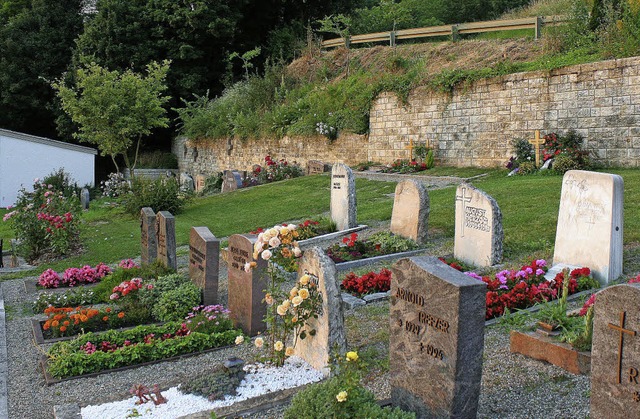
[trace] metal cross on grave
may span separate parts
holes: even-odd
[[[544,137],[540,138],[540,131],[536,129],[535,134],[535,138],[533,139],[528,140],[528,142],[534,146],[535,156],[536,167],[540,167],[540,146],[544,144],[545,140]]]
[[[461,237],[464,237],[465,220],[466,214],[466,204],[472,201],[472,196],[466,196],[467,189],[466,187],[462,187],[462,194],[460,195],[456,195],[456,201],[460,201],[462,202],[461,221],[460,219],[461,225]]]
[[[629,330],[624,328],[626,312],[620,312],[620,326],[610,323],[609,322],[608,327],[619,332],[620,333],[619,340],[618,365],[618,374],[617,383],[620,384],[621,382],[622,354],[623,352],[623,343],[624,333],[628,334],[632,336],[636,336],[636,331]]]
[[[405,149],[408,149],[410,153],[410,161],[413,161],[413,149],[416,147],[414,147],[412,139],[410,139],[410,143],[409,146],[405,147]]]

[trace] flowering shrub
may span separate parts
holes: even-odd
[[[423,171],[429,169],[428,165],[424,162],[420,163],[414,160],[402,160],[398,159],[393,163],[385,169],[383,169],[383,172],[388,173],[411,173]]]
[[[525,139],[519,138],[521,139],[516,139],[511,142],[516,156],[510,158],[506,165],[506,169],[512,170],[520,167],[521,164],[526,163],[530,163],[535,162],[535,154],[533,146]]]
[[[38,179],[34,179],[33,192],[21,189],[14,209],[3,217],[3,221],[10,223],[20,244],[18,251],[28,262],[32,263],[42,258],[47,259],[66,255],[77,249],[79,245],[79,218],[77,214],[81,212],[79,200],[75,195],[65,196],[63,191],[54,189],[52,184],[41,183]]]
[[[286,225],[277,225],[258,234],[258,238],[254,244],[253,260],[258,260],[259,257],[266,261],[270,260],[290,272],[297,271],[297,259],[302,256],[302,252],[298,246],[297,241],[298,236],[297,225],[292,224]],[[248,271],[252,267],[251,263],[247,263],[244,268]]]
[[[209,334],[232,328],[232,321],[228,318],[229,310],[220,305],[209,305],[207,306],[201,305],[199,306],[193,307],[192,311],[188,313],[185,319],[186,327],[191,331]]]
[[[256,166],[252,172],[243,181],[244,186],[251,186],[278,181],[292,178],[302,176],[304,175],[304,170],[297,164],[291,164],[283,158],[277,161],[272,159],[271,155],[267,155],[264,160],[265,162],[265,166]]]
[[[358,277],[353,271],[346,275],[341,284],[343,289],[352,294],[359,296],[366,294],[378,292],[385,292],[390,289],[391,271],[385,268],[384,268],[378,273],[370,272]]]
[[[38,280],[38,285],[45,288],[72,287],[79,285],[99,282],[102,278],[111,273],[111,269],[103,263],[99,263],[94,269],[90,265],[86,265],[81,268],[70,268],[66,269],[61,279],[59,274],[51,269],[45,270],[40,276]]]
[[[335,222],[328,218],[321,218],[318,220],[307,219],[296,226],[295,231],[295,239],[299,240],[303,240],[329,233],[335,232],[337,228]],[[257,235],[266,231],[266,229],[259,227],[249,233]],[[283,222],[282,227],[287,227],[290,225]]]
[[[118,266],[123,269],[126,269],[139,268],[139,267],[133,260],[129,258],[121,261]]]
[[[122,195],[127,194],[130,190],[130,186],[128,181],[124,178],[124,174],[118,172],[116,173],[110,173],[106,181],[101,181],[101,187],[103,196],[112,198],[116,198]]]
[[[139,302],[139,290],[144,289],[152,290],[154,285],[150,284],[143,285],[143,281],[142,278],[134,278],[130,280],[122,282],[114,288],[112,293],[109,297],[111,301],[116,301],[119,306],[127,310],[133,310],[141,308]],[[148,306],[144,308],[148,310]]]

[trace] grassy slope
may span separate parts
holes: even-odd
[[[300,220],[327,215],[329,208],[329,176],[321,175],[300,178],[261,186],[232,193],[196,199],[180,214],[176,216],[177,245],[187,244],[190,226],[207,226],[218,238],[282,222]],[[502,211],[505,234],[505,259],[508,264],[515,264],[539,257],[552,258],[561,185],[561,176],[546,176],[506,177],[504,171],[493,170],[485,177],[476,179],[472,182],[496,199]],[[110,262],[139,255],[140,234],[138,220],[115,214],[113,210],[97,207],[84,215],[83,235],[86,251],[83,255],[66,259],[47,266],[59,270],[72,266]],[[627,247],[625,269],[629,274],[640,267],[634,260],[640,238],[640,208],[634,204],[640,200],[640,171],[631,169],[616,169],[608,172],[620,174],[625,181],[625,203],[624,240]],[[390,220],[393,201],[389,195],[393,193],[396,184],[357,179],[358,221],[362,223]],[[455,187],[429,191],[431,206],[429,225],[431,238],[452,240],[454,233],[454,213]],[[4,238],[10,235],[0,222],[0,233]],[[38,273],[46,267],[39,267]]]

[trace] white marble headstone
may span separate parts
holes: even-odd
[[[585,266],[591,268],[593,276],[603,284],[615,279],[622,273],[623,257],[623,178],[618,175],[585,171],[571,170],[564,175],[563,180],[556,236],[553,263]]]
[[[419,243],[424,243],[427,237],[427,232],[429,212],[429,195],[422,183],[412,179],[408,179],[399,182],[395,189],[394,202],[390,226],[390,231],[395,234],[414,240]]]
[[[349,229],[357,226],[356,217],[357,212],[355,180],[352,170],[347,166],[341,163],[337,163],[332,167],[331,186],[331,218],[336,223],[338,231]]]
[[[502,215],[497,203],[493,198],[484,192],[468,184],[464,183],[457,187],[455,206],[455,226],[454,257],[468,264],[479,267],[491,266],[501,262],[503,250],[503,238]]]

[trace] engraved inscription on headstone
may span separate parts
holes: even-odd
[[[563,264],[586,266],[590,267],[595,278],[602,283],[606,283],[617,278],[622,273],[623,251],[623,178],[618,175],[575,170],[571,170],[564,175],[563,180],[553,260],[554,265]]]
[[[141,261],[142,265],[152,264],[156,260],[157,254],[156,227],[156,216],[152,208],[148,207],[141,208],[140,218],[141,236]]]
[[[264,302],[264,291],[268,285],[267,262],[261,258],[256,261],[257,266],[248,272],[245,269],[245,265],[253,260],[253,245],[256,240],[256,236],[247,236],[235,234],[229,237],[227,262],[228,266],[228,307],[230,311],[230,316],[236,327],[240,327],[246,333],[252,336],[267,329],[263,320],[266,313],[267,306]]]
[[[189,249],[189,275],[193,283],[203,290],[203,305],[209,305],[217,304],[217,297],[219,274],[219,242],[207,227],[192,227],[190,234]]]
[[[412,239],[419,243],[424,243],[427,237],[427,232],[429,212],[429,198],[428,193],[422,183],[412,179],[400,181],[396,187],[390,227],[390,231],[395,234]]]
[[[463,183],[457,189],[455,207],[455,231],[454,256],[464,262],[478,267],[490,266],[498,263],[502,260],[503,240],[502,215],[497,203],[491,196],[469,184]]]
[[[177,270],[176,246],[175,229],[175,218],[169,211],[159,211],[156,216],[157,251],[157,258],[163,265]]]
[[[479,400],[483,352],[486,285],[481,281],[475,280],[444,264],[434,257],[423,256],[399,260],[392,269],[390,316],[390,371],[391,395],[393,404],[407,410],[415,412],[418,418],[444,417],[455,417],[466,418],[475,417]]]
[[[331,218],[336,224],[338,231],[352,228],[357,226],[357,217],[355,179],[352,170],[347,166],[341,163],[333,165],[331,180]]]
[[[628,418],[640,416],[640,284],[624,284],[606,288],[597,294],[594,310],[593,340],[591,354],[591,377],[590,418]]]

